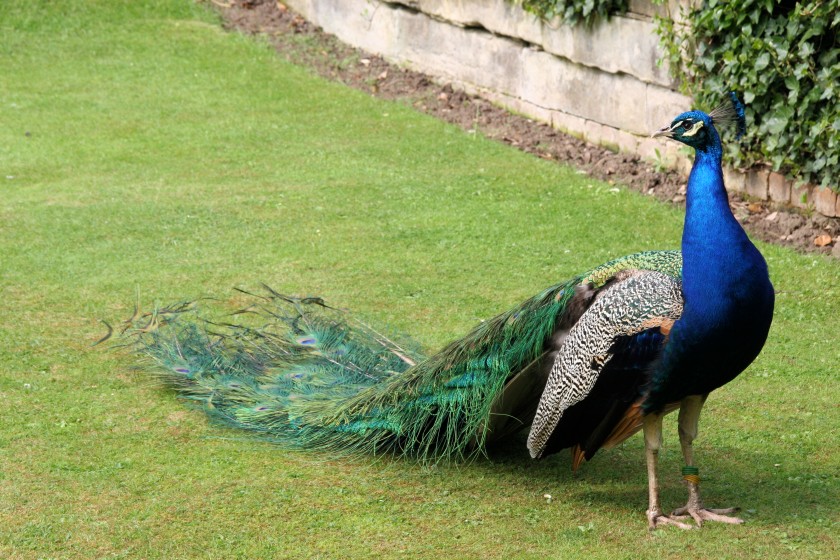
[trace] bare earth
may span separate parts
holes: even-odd
[[[620,184],[673,204],[684,205],[686,178],[674,171],[658,171],[637,156],[616,153],[555,130],[549,126],[509,112],[481,98],[456,90],[450,85],[437,83],[429,76],[390,64],[379,56],[372,55],[343,43],[302,18],[277,0],[233,0],[227,3],[211,0],[219,8],[228,29],[250,34],[263,34],[270,40],[280,55],[292,63],[309,68],[317,74],[384,99],[397,100],[446,121],[546,159],[569,164],[600,180]],[[840,258],[840,220],[813,213],[797,212],[770,202],[747,200],[736,194],[730,194],[730,203],[734,213],[751,235],[768,242],[791,247],[801,252],[816,252]]]

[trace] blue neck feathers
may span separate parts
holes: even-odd
[[[743,229],[731,213],[722,175],[720,140],[715,130],[710,129],[710,141],[704,148],[696,150],[696,158],[688,181],[686,219],[682,238],[683,264],[683,286],[687,304],[693,306],[721,298],[725,292],[731,295],[747,295],[740,293],[749,288],[751,278],[767,278],[766,265],[762,256],[750,241]]]
[[[687,186],[686,215],[682,240],[682,250],[690,256],[694,254],[711,252],[717,254],[730,248],[732,242],[742,242],[747,236],[730,211],[721,168],[721,154],[719,146],[712,145],[707,151],[697,150],[696,155]]]

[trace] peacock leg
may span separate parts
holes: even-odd
[[[696,522],[697,526],[702,526],[703,521],[715,521],[734,524],[744,523],[742,519],[724,514],[734,513],[739,508],[713,509],[705,508],[699,494],[699,479],[693,458],[693,442],[698,433],[699,416],[707,395],[693,395],[682,400],[678,420],[679,436],[685,463],[684,476],[688,486],[688,501],[686,506],[679,508],[672,513],[671,518],[685,518],[689,516]]]
[[[662,440],[662,415],[652,414],[644,417],[643,427],[646,455],[649,490],[649,506],[646,512],[649,523],[649,529],[653,530],[660,524],[677,526],[684,529],[690,529],[690,526],[668,516],[663,515],[659,500],[659,490],[657,476],[657,467],[658,455]]]

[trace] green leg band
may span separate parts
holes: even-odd
[[[695,466],[683,466],[682,469],[682,474],[684,479],[690,483],[698,485],[700,481],[699,472],[699,468]]]

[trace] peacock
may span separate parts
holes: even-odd
[[[410,337],[378,329],[317,297],[290,297],[265,286],[259,293],[247,293],[249,304],[222,320],[206,319],[193,301],[136,314],[122,328],[122,340],[140,354],[141,367],[220,423],[252,432],[281,445],[339,453],[398,454],[425,462],[462,461],[483,453],[490,444],[530,427],[526,446],[533,459],[571,448],[573,469],[642,429],[644,437],[649,495],[647,518],[650,529],[665,525],[691,528],[682,521],[743,523],[732,514],[738,508],[710,509],[700,499],[698,471],[692,449],[702,408],[710,392],[732,380],[756,358],[768,337],[775,299],[765,260],[730,211],[721,168],[722,146],[716,127],[734,123],[742,134],[745,126],[744,108],[733,93],[721,106],[708,113],[695,110],[681,114],[652,136],[672,139],[694,148],[695,158],[687,186],[687,205],[680,251],[648,251],[617,258],[549,288],[478,326],[436,353],[427,354]],[[679,438],[685,463],[682,472],[688,488],[688,503],[670,514],[663,513],[659,498],[657,464],[664,415],[678,409]]]

